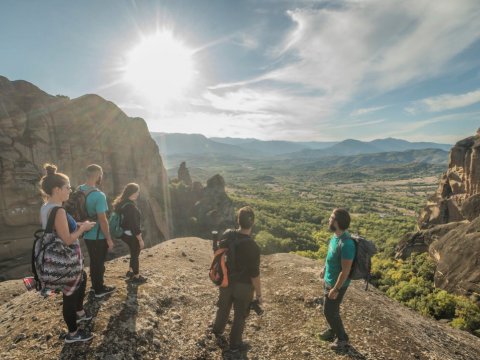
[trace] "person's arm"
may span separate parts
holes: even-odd
[[[254,288],[257,301],[261,304],[263,303],[262,295],[260,275],[260,251],[258,246],[254,242],[249,250],[251,256],[249,260],[250,265],[248,269],[252,284]]]
[[[108,221],[106,213],[108,210],[108,206],[104,192],[95,192],[96,199],[95,206],[95,212],[97,215],[97,220],[99,223],[100,228],[105,237],[109,251],[113,249],[113,242],[110,234]]]
[[[100,228],[106,239],[107,245],[108,245],[108,249],[111,250],[113,249],[113,242],[110,234],[108,220],[105,212],[101,213],[97,213],[97,219],[99,223]]]
[[[253,287],[254,287],[255,293],[256,298],[260,305],[263,301],[262,294],[261,285],[260,274],[259,276],[252,278],[251,279]]]
[[[66,212],[63,208],[57,210],[54,223],[56,233],[63,241],[66,245],[70,245],[74,243],[85,231],[89,231],[95,224],[95,222],[91,222],[87,221],[80,224],[77,228],[78,229],[71,234],[69,230]]]

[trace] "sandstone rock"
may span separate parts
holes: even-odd
[[[0,255],[0,259],[17,259],[16,264],[0,262],[0,272],[7,278],[23,276],[14,267],[20,264],[28,264],[33,231],[38,228],[41,199],[37,184],[42,174],[42,163],[53,162],[70,177],[72,187],[84,182],[84,168],[91,163],[98,163],[104,168],[105,178],[102,188],[111,201],[127,182],[135,181],[140,184],[142,192],[138,203],[144,217],[145,244],[150,246],[170,237],[172,231],[168,202],[163,198],[167,191],[168,179],[156,144],[151,138],[144,120],[139,118],[130,118],[112,103],[96,95],[87,95],[71,100],[67,98],[51,96],[28,82],[22,81],[12,81],[0,76],[0,184]],[[29,273],[27,267],[22,272]]]
[[[480,193],[480,135],[473,136],[460,141],[451,149],[449,156],[449,163],[447,172],[442,177],[439,186],[435,194],[429,199],[427,204],[420,214],[418,221],[418,228],[423,229],[433,226],[450,222],[463,220],[466,218],[462,212],[462,205],[472,196]]]
[[[462,206],[461,211],[462,214],[467,220],[472,221],[476,218],[480,216],[480,194],[476,194],[466,199]]]
[[[178,170],[178,180],[184,182],[186,185],[191,186],[192,184],[192,180],[188,169],[186,166],[186,162],[182,162]]]

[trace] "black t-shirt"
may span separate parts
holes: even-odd
[[[236,275],[234,280],[243,283],[251,283],[251,279],[260,275],[260,250],[257,244],[250,236],[231,230],[227,230],[221,238],[225,238],[229,237],[235,244],[235,273]]]

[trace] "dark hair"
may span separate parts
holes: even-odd
[[[238,224],[239,224],[242,229],[249,229],[253,226],[255,217],[253,209],[249,206],[245,206],[238,210],[237,217]]]
[[[88,177],[92,177],[92,175],[96,174],[103,171],[102,167],[96,164],[90,164],[86,169],[87,178]]]
[[[119,210],[121,205],[132,195],[139,191],[140,188],[138,184],[134,183],[128,183],[124,188],[121,194],[113,201],[113,205],[114,211],[118,211]]]
[[[333,212],[339,228],[341,229],[339,230],[346,230],[349,228],[351,220],[350,216],[347,210],[340,208],[336,208]]]
[[[69,182],[69,177],[62,173],[57,173],[57,166],[52,164],[44,163],[43,167],[47,173],[41,178],[40,183],[41,190],[44,196],[48,195],[51,196],[54,188],[56,187],[61,188]]]

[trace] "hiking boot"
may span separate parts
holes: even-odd
[[[133,277],[130,279],[131,283],[140,285],[141,284],[145,283],[146,281],[147,283],[147,278],[144,277],[140,275],[141,276],[135,277]]]
[[[324,341],[333,342],[335,339],[335,334],[331,328],[328,328],[320,334],[318,336],[320,340]]]
[[[330,345],[330,349],[337,351],[345,351],[348,349],[349,345],[349,341],[347,340],[339,340],[337,339],[334,343]]]
[[[114,286],[104,286],[102,290],[98,291],[100,292],[95,291],[95,298],[101,298],[108,294],[109,294],[115,291],[116,289],[116,287]]]
[[[88,321],[92,319],[93,317],[92,315],[88,313],[84,310],[84,314],[80,316],[78,314],[77,317],[77,321],[76,319],[77,324],[83,321]]]
[[[85,332],[84,330],[79,329],[73,336],[69,333],[68,333],[65,338],[65,343],[85,342],[90,340],[93,338],[93,334]]]
[[[126,277],[129,278],[130,278],[134,276],[134,273],[133,272],[129,270],[128,272],[127,270]]]

